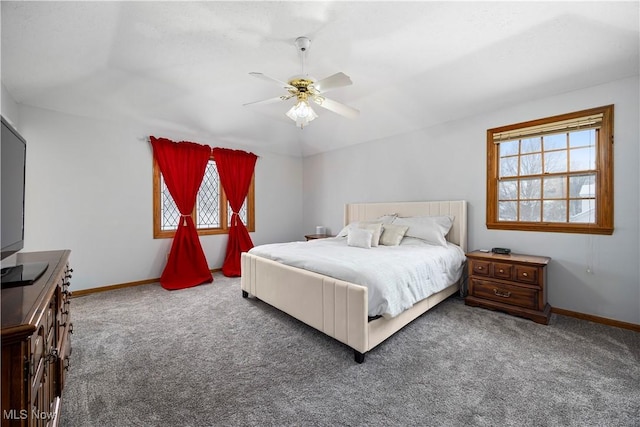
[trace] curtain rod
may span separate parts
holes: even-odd
[[[248,150],[236,148],[218,147],[210,146],[211,149],[216,148],[221,148],[238,151],[242,151],[253,154],[254,155],[258,158],[260,158],[260,156]],[[150,143],[151,141],[149,136],[138,137],[139,140]],[[208,145],[206,144],[196,143],[202,145]],[[169,138],[164,138],[167,139]],[[191,141],[186,141],[189,142]]]

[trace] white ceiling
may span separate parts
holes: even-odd
[[[13,2],[2,0],[2,82],[16,102],[81,116],[144,124],[155,136],[178,135],[183,139],[212,144],[227,143],[284,154],[304,156],[403,133],[498,108],[639,74],[640,28],[639,2],[460,2],[456,1],[370,2],[265,2],[259,1],[147,2]],[[254,70],[284,81],[300,72],[301,64],[293,41],[300,35],[313,40],[305,63],[309,74],[320,79],[341,71],[350,76],[354,85],[331,91],[330,98],[361,110],[360,117],[352,121],[316,106],[320,117],[302,130],[284,115],[294,100],[269,105],[249,106],[241,105],[286,93],[275,85],[248,75]]]

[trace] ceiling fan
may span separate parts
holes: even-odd
[[[305,74],[305,58],[311,43],[310,39],[306,37],[298,37],[295,41],[295,45],[301,57],[302,71],[301,75],[292,76],[287,83],[258,72],[251,72],[250,75],[276,84],[287,91],[287,94],[265,100],[243,104],[244,106],[251,105],[268,104],[281,101],[286,101],[292,98],[296,99],[296,104],[287,111],[286,116],[295,121],[301,129],[311,121],[318,117],[311,107],[310,101],[328,110],[348,118],[357,118],[360,112],[356,109],[325,97],[324,93],[337,88],[347,86],[352,84],[350,77],[340,72],[318,81],[314,78]]]

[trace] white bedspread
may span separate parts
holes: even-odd
[[[369,316],[382,315],[386,317],[394,317],[412,306],[417,302],[437,292],[456,282],[461,276],[466,256],[459,246],[449,243],[447,247],[431,245],[417,239],[405,238],[400,246],[380,246],[368,249],[347,246],[346,237],[311,240],[307,242],[294,242],[262,245],[252,248],[249,253],[289,265],[368,287]]]

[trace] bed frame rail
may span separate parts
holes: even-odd
[[[355,358],[358,362],[359,354],[364,361],[364,353],[369,350],[368,323],[368,291],[366,287],[288,266],[274,261],[256,256],[245,252],[241,256],[242,269],[241,286],[244,298],[250,294],[343,343],[353,348]]]

